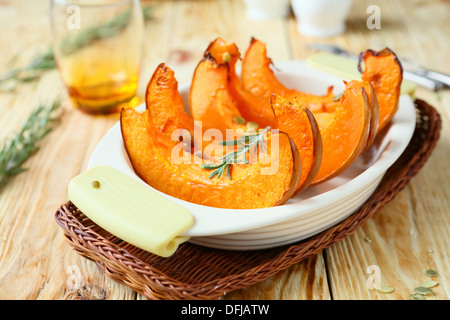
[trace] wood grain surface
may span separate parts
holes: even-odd
[[[72,177],[84,170],[97,143],[118,119],[118,115],[93,117],[79,112],[69,102],[57,70],[45,72],[39,80],[21,85],[13,92],[0,92],[0,142],[9,137],[40,101],[49,101],[61,95],[65,98],[63,115],[53,131],[42,141],[40,150],[26,162],[27,171],[13,178],[0,193],[0,299],[110,299],[131,300],[144,298],[130,289],[111,280],[94,265],[71,250],[54,220],[54,212],[67,198],[67,186]],[[433,92],[419,87],[415,95],[435,107],[442,116],[443,126],[438,145],[424,168],[395,199],[352,235],[316,256],[301,262],[253,286],[226,294],[222,299],[276,299],[291,300],[314,299],[319,300],[408,299],[415,287],[432,278],[425,276],[426,269],[437,270],[439,284],[426,299],[449,300],[450,294],[450,91]],[[141,100],[147,83],[158,63],[165,62],[173,69],[179,82],[190,81],[192,74],[208,43],[218,36],[236,43],[243,54],[253,35],[267,43],[269,56],[275,61],[306,58],[314,52],[306,46],[317,40],[299,35],[294,17],[264,21],[251,20],[246,17],[243,0],[200,0],[195,1],[144,1],[143,5],[154,5],[153,18],[145,24],[144,56],[139,93]],[[377,49],[388,46],[402,59],[413,60],[426,67],[450,73],[450,31],[448,24],[450,5],[448,1],[429,0],[399,1],[361,1],[354,1],[344,35],[318,40],[339,45],[356,53],[368,48]],[[42,0],[5,1],[0,1],[0,73],[6,70],[9,61],[19,53],[19,65],[50,44],[49,2]],[[393,293],[381,293],[367,286],[368,266],[379,266],[382,286],[394,287]],[[375,3],[381,8],[381,30],[370,30],[366,27],[367,7]]]

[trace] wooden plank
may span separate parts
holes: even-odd
[[[448,123],[449,119],[449,92],[436,94],[424,89],[418,88],[416,96],[427,101],[437,108],[443,118],[444,127],[437,147],[429,161],[416,178],[386,207],[354,234],[328,249],[325,253],[332,299],[408,299],[414,288],[429,279],[424,273],[428,269],[438,270],[439,276],[435,279],[442,284],[434,289],[435,293],[426,298],[431,299],[448,299],[449,266],[448,237],[450,222],[448,214],[449,197],[447,191],[449,178],[449,148],[450,144]],[[346,34],[333,38],[317,40],[304,37],[298,34],[294,22],[291,26],[291,34],[295,59],[303,59],[313,52],[307,48],[307,44],[315,41],[333,43],[357,53],[368,48],[379,49],[386,46],[391,47],[400,57],[416,61],[425,66],[446,72],[450,72],[450,64],[442,58],[449,53],[449,30],[444,27],[445,19],[442,11],[448,10],[448,5],[437,1],[415,3],[395,1],[380,3],[382,18],[382,30],[368,30],[365,26],[366,9],[370,1],[355,2],[347,24]],[[368,287],[367,282],[370,275],[367,268],[373,265],[379,266],[381,273],[381,285],[394,287],[395,291],[389,294],[384,294]],[[431,39],[429,31],[434,35]],[[436,19],[429,18],[436,15]],[[430,15],[424,16],[424,12]]]
[[[328,286],[328,281],[326,273],[325,265],[322,254],[318,254],[314,256],[291,266],[287,269],[278,273],[263,281],[250,287],[240,290],[234,291],[223,296],[223,300],[328,300],[331,298]]]

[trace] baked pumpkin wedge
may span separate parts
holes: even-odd
[[[294,100],[288,99],[274,93],[271,97],[271,105],[274,112],[277,123],[277,128],[282,131],[287,133],[293,140],[299,151],[302,168],[302,172],[300,180],[295,193],[300,193],[308,187],[316,176],[321,165],[322,157],[322,141],[318,125],[311,111],[302,105],[295,99]]]
[[[338,105],[332,112],[327,112],[313,113],[318,125],[322,140],[323,150],[321,166],[312,184],[316,184],[331,179],[339,174],[351,165],[356,158],[365,150],[369,136],[371,116],[371,109],[368,96],[362,82],[358,81],[346,82],[346,87]]]
[[[207,49],[204,56],[195,69],[192,80],[189,95],[189,102],[191,114],[196,121],[201,121],[204,130],[213,129],[217,129],[224,133],[228,129],[232,129],[245,128],[243,118],[237,106],[237,103],[230,91],[230,68],[229,59],[237,53],[232,52],[231,49],[227,52],[230,57],[224,60],[223,55],[219,55],[219,58],[212,56]]]
[[[362,81],[366,81],[371,83],[373,87],[378,100],[380,116],[378,132],[382,130],[387,125],[397,112],[403,75],[403,69],[401,64],[395,53],[388,48],[378,51],[368,50],[360,54],[359,59],[358,68],[361,73]],[[362,70],[362,62],[364,65],[364,70]]]
[[[333,86],[329,87],[326,94],[322,96],[315,95],[290,88],[288,88],[280,82],[274,73],[271,67],[273,64],[272,60],[268,57],[266,45],[267,44],[253,37],[243,59],[242,66],[241,81],[245,89],[261,99],[261,103],[268,108],[270,107],[270,98],[273,93],[280,95],[287,98],[296,98],[302,104],[306,106],[312,111],[318,111],[325,110],[325,105],[334,100],[335,96],[332,92]]]
[[[162,62],[155,70],[147,86],[146,91],[145,103],[151,120],[157,129],[162,133],[174,141],[188,139],[188,144],[192,146],[197,145],[201,145],[199,141],[195,144],[193,138],[194,137],[203,135],[194,134],[195,125],[194,120],[185,110],[183,101],[178,89],[178,83],[175,77],[174,71]],[[189,131],[190,137],[183,136],[184,130]],[[178,129],[183,129],[183,131],[177,131]],[[177,132],[181,134],[177,137]],[[201,127],[199,131],[201,134]]]
[[[219,37],[212,41],[209,45],[206,52],[212,56],[217,61],[223,63],[227,63],[229,67],[228,72],[229,81],[228,84],[228,88],[231,95],[235,99],[236,105],[244,119],[258,124],[260,128],[264,128],[268,126],[275,128],[276,123],[273,112],[269,106],[261,104],[261,100],[260,97],[254,95],[249,91],[245,89],[241,82],[236,70],[237,66],[237,62],[241,59],[240,53],[235,43],[229,43]]]
[[[194,119],[184,110],[184,103],[178,89],[178,83],[175,77],[174,71],[163,63],[161,63],[156,68],[147,86],[145,99],[146,107],[149,111],[150,116],[154,124],[162,133],[166,133],[170,136],[175,129],[182,128],[186,129],[193,133],[194,127]]]
[[[120,124],[125,148],[136,174],[152,187],[168,195],[187,201],[207,206],[224,208],[241,209],[247,209],[271,207],[285,203],[295,191],[301,174],[301,167],[298,150],[287,134],[273,131],[267,134],[267,161],[259,161],[249,164],[231,164],[230,178],[223,175],[219,178],[211,176],[211,170],[207,170],[197,163],[193,154],[187,152],[184,161],[174,161],[173,154],[173,142],[166,136],[158,130],[150,119],[148,109],[142,112],[129,108],[123,108],[120,115]],[[278,141],[278,143],[272,147],[272,141]]]
[[[370,121],[369,130],[369,134],[366,145],[365,149],[368,149],[372,144],[378,132],[379,123],[380,119],[380,113],[378,101],[376,94],[372,85],[370,82],[363,82],[363,86],[366,92],[368,101],[366,102],[370,107],[371,114]],[[335,101],[325,104],[324,110],[316,111],[313,113],[316,114],[321,112],[325,112],[329,113],[333,112],[340,103],[340,99]]]

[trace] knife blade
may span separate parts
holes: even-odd
[[[404,70],[403,73],[404,78],[409,80],[421,86],[434,91],[438,91],[443,89],[450,88],[450,76],[445,74],[430,70],[424,68],[413,63],[402,61],[401,62]],[[357,60],[359,59],[358,55],[354,54],[339,47],[338,46],[321,43],[310,43],[309,48],[328,52],[347,57],[353,60]]]

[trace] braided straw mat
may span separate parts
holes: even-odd
[[[95,224],[74,206],[70,201],[61,206],[55,214],[56,223],[61,227],[68,242],[78,254],[94,262],[111,279],[128,287],[150,299],[180,300],[185,299],[217,299],[228,292],[250,286],[265,279],[289,266],[318,253],[350,235],[396,196],[418,172],[423,166],[432,152],[439,137],[441,126],[441,118],[437,111],[423,100],[415,99],[416,116],[416,126],[414,134],[407,148],[402,155],[389,170],[376,190],[366,202],[353,214],[338,224],[308,239],[295,243],[270,249],[250,251],[234,251],[214,249],[200,246],[188,242],[181,245],[173,256],[164,259],[127,243],[107,232]]]

